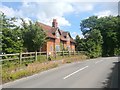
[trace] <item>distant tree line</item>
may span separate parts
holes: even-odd
[[[84,36],[85,37],[81,39],[77,34],[75,41],[76,39],[76,50],[82,51],[86,51],[87,54],[91,57],[108,56],[113,56],[120,55],[120,16],[108,16],[99,18],[96,16],[92,16],[87,19],[83,20],[82,20],[80,24],[81,30]]]
[[[0,30],[1,34],[0,36],[1,40],[1,53],[14,53],[29,51],[36,51],[40,49],[45,42],[46,41],[46,37],[45,33],[37,24],[37,22],[34,22],[34,23],[30,21],[28,22],[30,23],[26,23],[24,19],[21,18],[22,24],[21,22],[21,26],[16,25],[15,23],[17,19],[15,17],[13,18],[7,18],[5,14],[4,16],[4,13],[0,13],[0,26],[1,32]]]

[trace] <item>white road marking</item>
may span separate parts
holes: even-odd
[[[95,62],[96,65],[98,63],[104,60],[100,60],[100,61]]]
[[[63,78],[64,79],[65,79],[73,75],[78,72],[83,70],[89,66],[86,66],[82,68],[68,75]]]

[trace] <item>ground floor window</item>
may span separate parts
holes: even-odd
[[[56,51],[60,51],[60,45],[56,45]]]
[[[67,46],[67,50],[70,50],[70,46]]]
[[[53,51],[53,46],[50,46],[50,51]]]

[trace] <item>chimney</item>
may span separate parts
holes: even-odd
[[[57,28],[58,26],[57,20],[55,19],[53,19],[52,26],[52,27]]]

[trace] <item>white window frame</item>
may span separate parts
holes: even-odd
[[[60,45],[57,45],[55,46],[56,51],[60,51]],[[59,47],[57,48],[57,47]],[[57,49],[58,49],[58,50]]]
[[[53,51],[53,46],[51,44],[50,49],[50,51]]]
[[[67,35],[67,39],[69,42],[70,38],[69,35]]]
[[[67,46],[67,49],[70,50],[70,46]]]
[[[56,33],[56,37],[59,38],[60,38],[60,35],[57,29]]]

